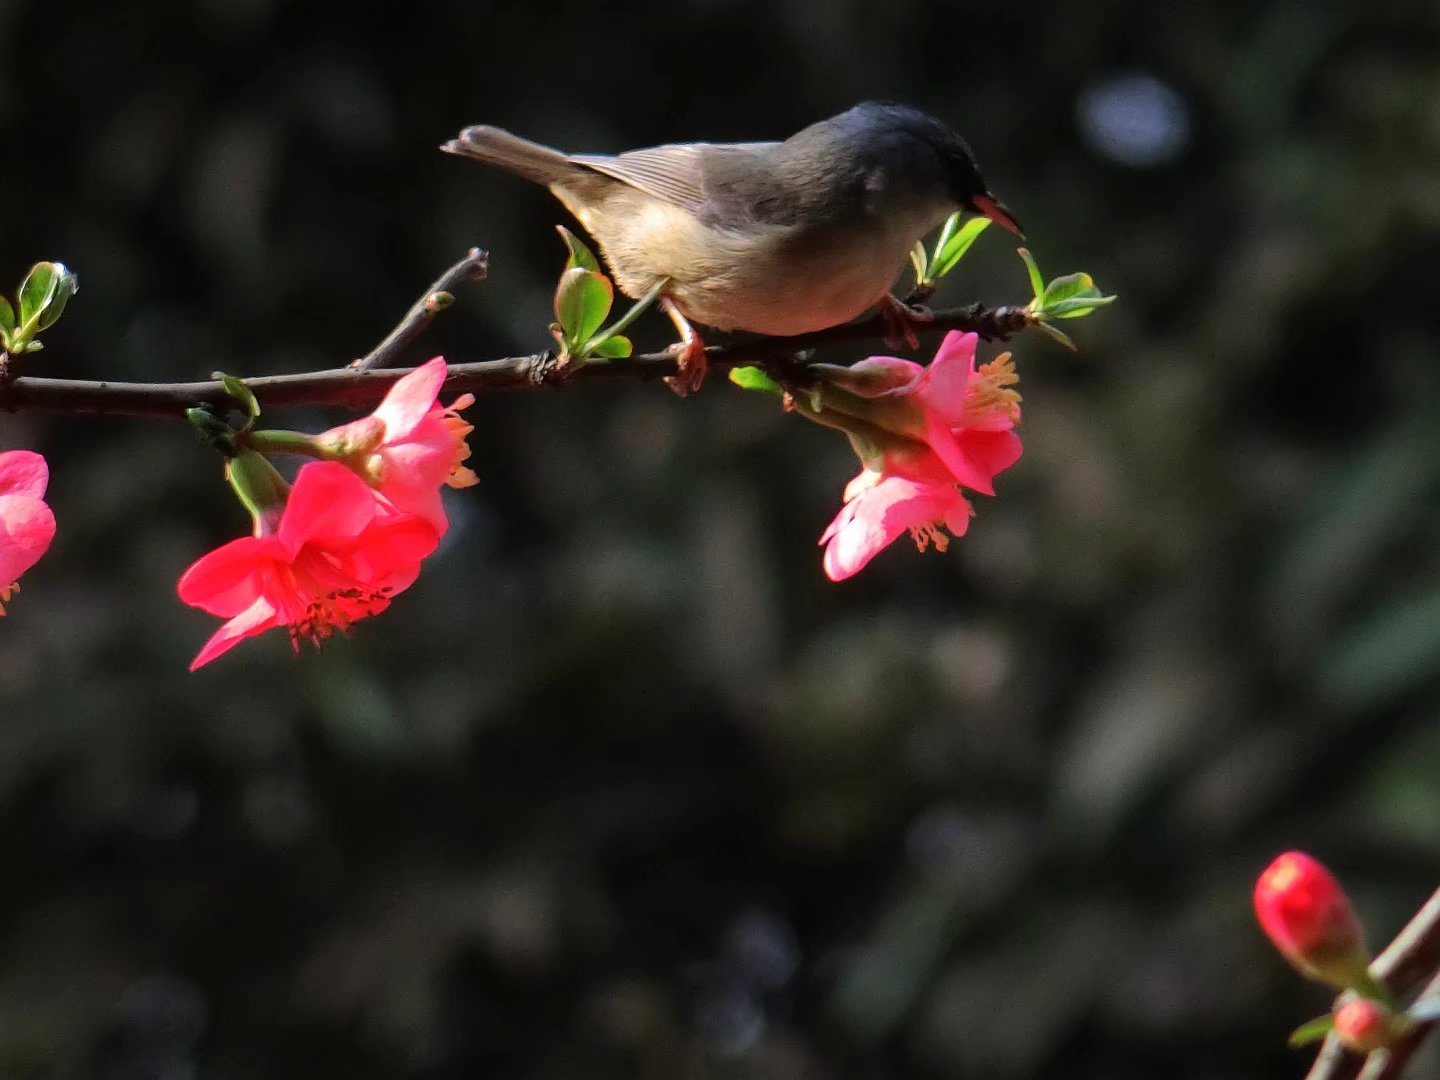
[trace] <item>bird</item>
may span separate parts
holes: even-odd
[[[966,142],[941,120],[907,104],[868,101],[806,127],[782,141],[731,143],[674,143],[612,154],[568,154],[489,125],[468,126],[440,149],[504,170],[548,188],[596,241],[619,291],[635,300],[659,288],[659,303],[678,330],[677,375],[666,381],[681,395],[699,388],[705,373],[705,347],[694,325],[791,337],[847,322],[877,307],[895,336],[915,344],[914,329],[929,313],[899,301],[890,291],[917,242],[956,210],[978,213],[1023,237],[1016,218],[990,191]]]

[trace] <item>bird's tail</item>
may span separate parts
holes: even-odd
[[[546,186],[575,172],[579,167],[558,151],[491,126],[479,125],[465,128],[459,135],[441,146],[444,151],[471,158],[513,173],[538,184]]]

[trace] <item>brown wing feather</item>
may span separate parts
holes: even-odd
[[[673,144],[631,151],[616,155],[571,155],[570,161],[621,181],[641,191],[693,213],[697,213],[713,193],[707,189],[706,179],[707,169],[719,156],[735,162],[779,145],[773,142],[737,144]]]

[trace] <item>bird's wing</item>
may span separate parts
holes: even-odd
[[[699,213],[706,202],[714,197],[713,183],[715,166],[722,163],[731,167],[726,172],[778,144],[773,142],[757,143],[708,144],[700,143],[666,145],[626,152],[618,155],[572,155],[569,160],[621,181],[655,197],[694,213]]]

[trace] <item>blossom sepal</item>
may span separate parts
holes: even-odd
[[[241,450],[226,461],[225,472],[227,481],[254,520],[254,532],[256,536],[266,535],[274,531],[285,508],[290,486],[263,455],[253,450]]]

